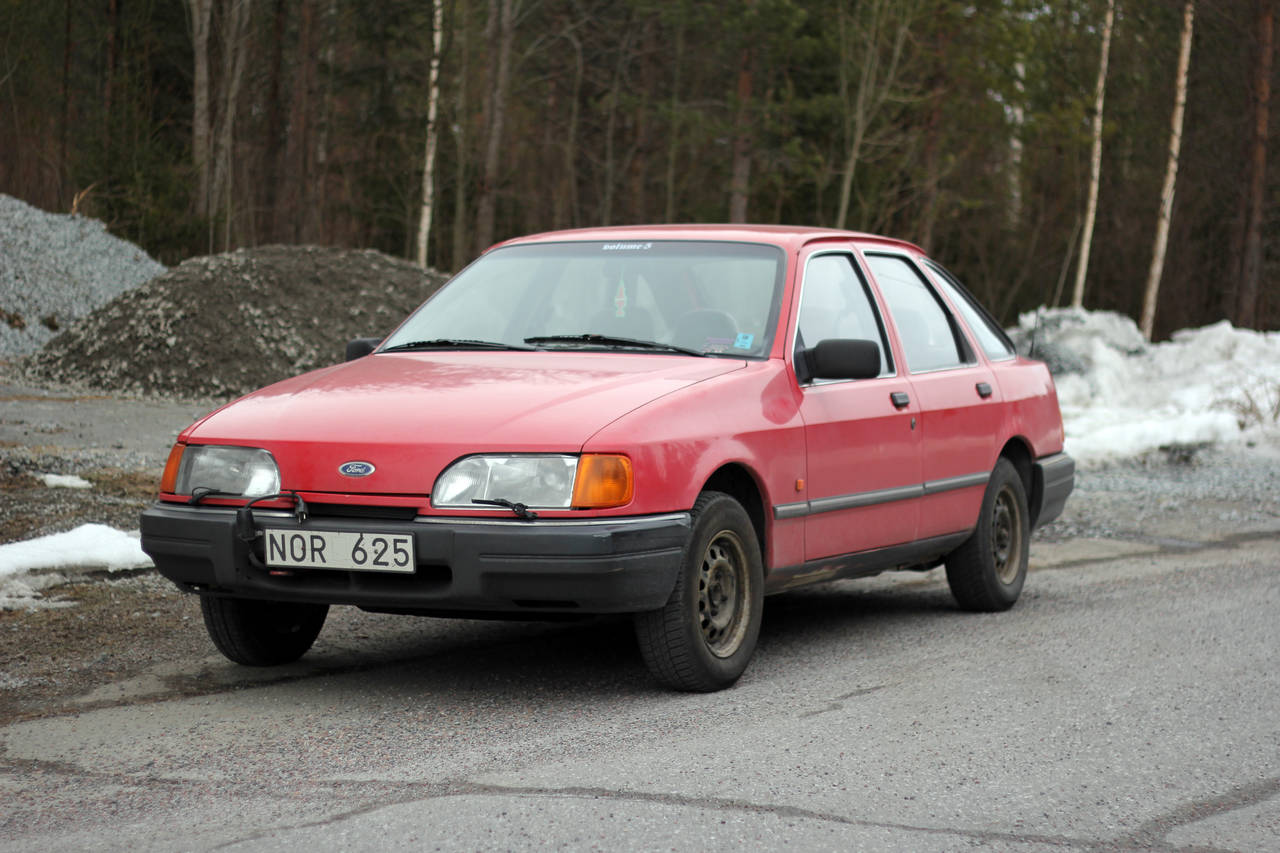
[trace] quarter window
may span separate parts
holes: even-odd
[[[871,340],[879,346],[881,365],[880,375],[892,373],[892,366],[881,321],[866,285],[856,271],[851,255],[840,253],[819,255],[811,258],[806,267],[803,285],[798,326],[798,344],[809,348],[826,339],[856,339]]]
[[[929,263],[927,265],[934,274],[934,279],[960,313],[979,344],[989,359],[994,361],[1012,358],[1015,352],[1008,339],[992,318],[987,314],[951,274],[937,264]]]
[[[909,372],[915,373],[957,367],[967,362],[966,348],[957,336],[954,321],[918,271],[904,257],[893,255],[867,254],[867,261],[885,299],[902,343]]]

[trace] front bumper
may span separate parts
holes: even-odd
[[[257,528],[411,534],[415,543],[416,563],[413,575],[307,569],[275,574],[261,567],[262,536],[252,545],[240,540],[234,531],[235,509],[157,503],[141,514],[142,547],[164,576],[186,591],[261,599],[355,605],[370,609],[431,613],[536,615],[540,613],[600,613],[645,611],[663,607],[672,591],[692,524],[688,512],[629,518],[531,521],[420,517],[412,521],[312,516],[299,524],[290,513],[254,510]]]

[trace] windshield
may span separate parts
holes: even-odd
[[[427,302],[385,341],[382,349],[443,346],[450,342],[485,342],[517,348],[636,349],[759,358],[767,356],[777,319],[785,264],[782,251],[774,246],[730,242],[641,241],[633,242],[577,242],[518,245],[496,249],[474,262]]]

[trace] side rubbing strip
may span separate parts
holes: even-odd
[[[775,519],[785,520],[834,511],[871,506],[946,492],[986,484],[991,476],[987,471],[931,481],[925,483],[823,498],[812,501],[775,505],[773,509]]]
[[[986,485],[990,478],[990,473],[980,472],[974,474],[964,475],[927,482],[923,484],[924,494],[929,495],[947,491],[981,485]]]

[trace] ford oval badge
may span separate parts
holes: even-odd
[[[348,477],[357,478],[369,476],[376,470],[374,465],[368,462],[362,461],[348,461],[339,466],[338,472],[342,475]]]

